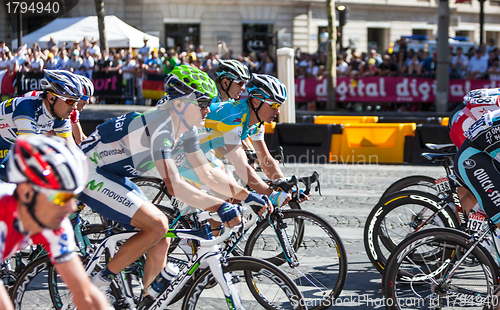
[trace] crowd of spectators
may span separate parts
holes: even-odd
[[[354,78],[368,76],[402,76],[435,78],[437,66],[437,52],[430,54],[422,49],[416,50],[402,48],[396,52],[391,53],[387,51],[382,55],[371,49],[367,52],[358,53],[354,48],[337,53],[337,62],[336,73],[338,77],[350,77]],[[450,78],[463,79],[479,79],[500,80],[500,51],[492,38],[487,45],[482,45],[476,48],[470,48],[465,55],[462,47],[450,48]],[[296,78],[314,78],[321,79],[326,76],[326,54],[321,52],[313,54],[301,53],[297,49],[295,74]]]

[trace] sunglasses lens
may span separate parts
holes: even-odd
[[[88,96],[84,96],[86,95],[82,96],[81,95],[81,99],[84,101],[86,101],[90,99],[90,97]]]
[[[48,197],[50,201],[60,206],[62,206],[72,198],[75,197],[72,193],[62,192],[56,192]]]
[[[211,104],[211,100],[205,100],[201,99],[203,100],[198,100],[198,105],[200,109],[204,109],[210,106]]]
[[[280,103],[274,102],[272,104],[271,102],[271,106],[273,109],[277,109],[282,105]]]

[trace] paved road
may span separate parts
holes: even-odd
[[[316,170],[320,175],[322,197],[314,192],[310,202],[302,204],[303,209],[312,211],[326,219],[335,229],[342,238],[347,254],[349,270],[346,283],[340,297],[337,301],[337,306],[331,309],[383,309],[381,302],[381,275],[372,267],[367,258],[363,244],[363,228],[367,216],[385,189],[393,182],[400,178],[410,175],[426,175],[434,177],[441,177],[445,174],[442,167],[391,165],[332,165],[288,164],[283,169],[285,175],[289,176],[293,174],[300,176],[307,176]],[[174,305],[168,309],[180,309],[180,305]]]

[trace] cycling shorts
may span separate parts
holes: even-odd
[[[96,212],[107,218],[120,223],[126,229],[135,229],[130,224],[132,218],[140,207],[147,201],[149,201],[147,197],[137,185],[132,182],[129,178],[111,173],[97,166],[93,162],[89,162],[89,181],[84,191],[80,194],[78,199],[88,205]]]
[[[467,139],[458,152],[455,157],[454,170],[461,183],[465,185],[473,194],[484,211],[492,221],[496,224],[500,222],[500,163],[484,152],[470,146],[469,142]]]

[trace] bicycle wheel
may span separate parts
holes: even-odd
[[[292,246],[299,264],[292,268],[287,262],[275,230],[271,225],[270,221],[261,221],[247,239],[244,254],[271,262],[280,267],[294,282],[300,290],[309,309],[325,309],[333,305],[335,300],[340,294],[346,280],[347,272],[347,259],[344,247],[340,237],[328,223],[320,217],[310,212],[302,210],[282,210],[283,227],[277,229],[283,230],[292,238],[288,244]],[[297,230],[302,237],[300,243],[292,237]],[[284,249],[291,252],[292,249]]]
[[[436,195],[438,194],[435,187],[435,179],[431,177],[420,175],[413,175],[415,176],[410,176],[400,179],[392,184],[385,190],[380,199],[381,200],[389,195],[399,191],[406,190],[417,190],[429,193]]]
[[[146,195],[151,202],[155,204],[170,205],[170,199],[166,188],[164,183],[162,179],[154,177],[137,177],[130,180],[135,183]]]
[[[440,227],[448,227],[455,228],[459,226],[458,220],[452,210],[446,206],[442,212],[437,213],[435,217],[431,219],[434,214],[440,210],[440,205],[441,201],[438,197],[424,192],[416,191],[401,191],[393,194],[383,199],[373,208],[366,221],[364,231],[364,243],[366,252],[368,257],[375,268],[382,273],[388,258],[390,254],[394,249],[404,238],[418,230]]]
[[[471,236],[459,231],[447,228],[439,228],[421,231],[405,239],[394,251],[389,260],[384,274],[382,283],[384,300],[388,310],[406,309],[495,309],[488,307],[488,302],[497,301],[493,294],[498,287],[498,267],[489,253],[480,245],[472,249]],[[477,264],[468,264],[474,260]],[[426,255],[430,252],[436,255]]]
[[[247,310],[254,309],[308,309],[302,301],[300,292],[290,279],[274,265],[268,262],[251,257],[230,257],[222,266],[225,277],[230,280],[240,296],[243,305]],[[208,267],[195,279],[188,292],[183,302],[182,309],[218,309],[226,307],[226,299],[219,285],[213,286],[214,277],[212,275]]]

